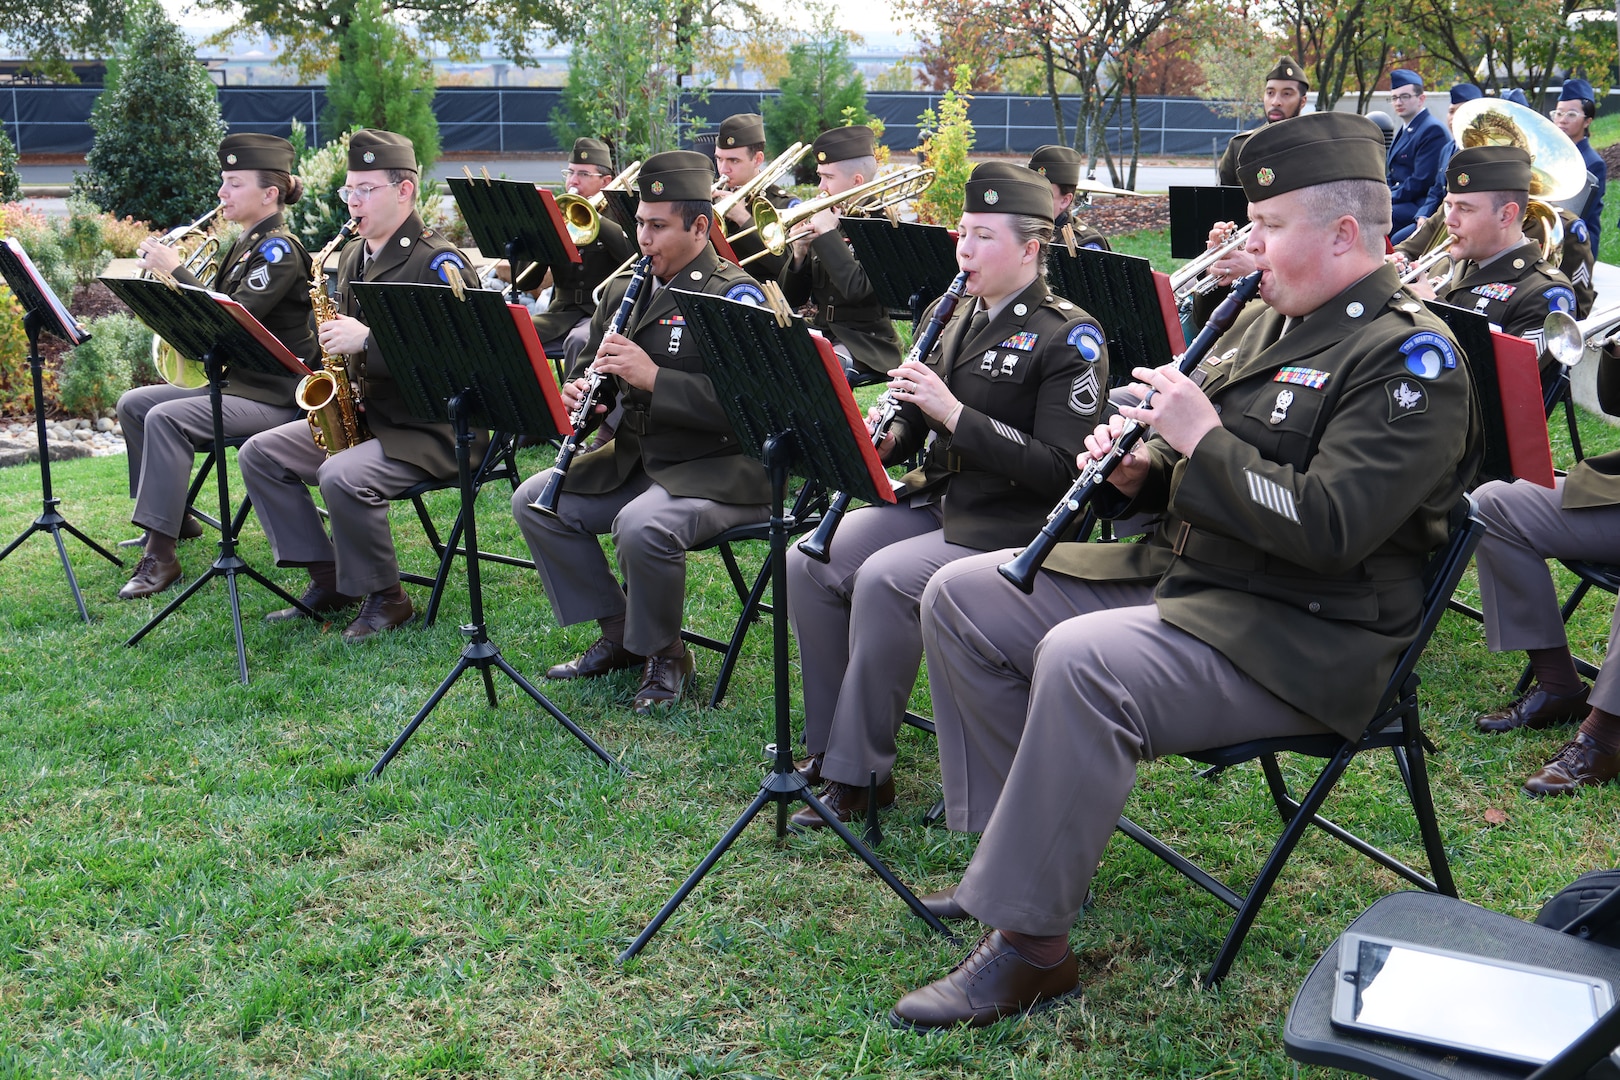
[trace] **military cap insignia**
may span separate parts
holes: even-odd
[[[664,190],[664,183],[660,180],[654,180],[650,186],[650,188],[653,194],[662,194]]]
[[[1041,166],[1036,170],[1041,176],[1045,177],[1047,175],[1046,166]]]
[[[734,136],[728,136],[726,140],[726,146],[734,146],[736,141]]]
[[[365,151],[362,156],[363,161],[368,164],[375,162],[375,153],[371,151]]]
[[[983,195],[983,200],[986,205],[996,205],[999,201],[999,193],[994,189],[987,189]]]
[[[1268,167],[1261,167],[1256,174],[1256,182],[1261,186],[1270,186],[1276,179],[1274,171]]]
[[[1446,370],[1457,367],[1456,351],[1450,340],[1432,331],[1424,331],[1411,336],[1401,345],[1400,350],[1404,356],[1406,369],[1420,379],[1431,380],[1439,377]]]
[[[817,151],[817,158],[818,162],[825,162],[827,157],[826,152],[824,151]]]
[[[1392,422],[1407,416],[1416,415],[1426,412],[1428,407],[1427,393],[1421,383],[1405,378],[1397,377],[1386,382],[1386,390],[1389,404],[1388,421]]]
[[[1465,173],[1459,173],[1456,178],[1457,185],[1460,187],[1464,187],[1469,186],[1470,180],[1469,174]]]
[[[1548,307],[1549,312],[1565,312],[1573,315],[1576,306],[1574,292],[1569,288],[1562,285],[1547,289],[1544,294]]]
[[[227,154],[226,159],[227,163],[233,165],[237,163],[238,159],[237,155],[233,153]]]
[[[1287,75],[1291,77],[1295,75],[1295,70],[1291,67],[1285,67],[1284,70]]]

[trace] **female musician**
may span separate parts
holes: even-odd
[[[290,174],[296,157],[289,141],[265,134],[232,134],[219,145],[221,216],[244,226],[241,235],[219,263],[212,281],[202,283],[182,264],[180,251],[153,238],[139,246],[139,264],[144,271],[160,271],[183,283],[206,286],[231,297],[249,311],[297,357],[311,363],[320,355],[311,318],[309,255],[283,222],[283,208],[302,197],[302,182]],[[172,586],[182,576],[176,555],[177,538],[200,535],[200,525],[186,514],[185,495],[195,452],[214,438],[208,389],[156,385],[135,388],[121,396],[116,408],[128,448],[131,496],[137,501],[131,521],[147,530],[143,538],[125,544],[145,544],[134,574],[118,595],[125,600],[149,596]],[[291,372],[273,376],[234,370],[224,388],[222,407],[225,437],[238,439],[296,419],[301,414],[292,401],[297,379]]]
[[[897,505],[869,506],[850,513],[834,535],[825,564],[792,549],[788,559],[790,619],[800,647],[806,708],[805,739],[812,758],[802,769],[810,780],[827,780],[821,798],[846,822],[866,810],[869,775],[877,772],[879,806],[892,803],[895,740],[922,658],[919,599],[934,570],[957,558],[1025,542],[1038,531],[1053,501],[1072,484],[1076,455],[1100,415],[1108,376],[1104,333],[1085,311],[1049,293],[1045,280],[1046,246],[1053,237],[1053,198],[1048,181],[1025,167],[997,162],[978,165],[968,182],[957,248],[958,265],[967,275],[966,294],[926,358],[909,357],[888,375],[901,409],[878,448],[887,464],[923,451],[922,466],[904,476]],[[806,807],[793,821],[813,828],[823,822]]]

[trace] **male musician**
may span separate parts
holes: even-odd
[[[759,114],[745,113],[732,115],[721,123],[716,139],[714,157],[724,190],[734,192],[753,181],[765,164],[766,139],[763,120]],[[751,273],[761,280],[775,279],[787,264],[788,254],[785,250],[781,255],[758,254],[767,251],[758,232],[752,232],[733,242],[732,247],[739,260],[758,255],[749,265]],[[751,199],[739,202],[729,210],[723,230],[734,235],[752,226]],[[773,182],[758,193],[779,210],[796,205],[801,201]]]
[[[1104,516],[1163,515],[1157,534],[1145,544],[1059,544],[1027,597],[996,572],[1011,550],[958,560],[935,575],[923,597],[924,632],[950,828],[984,832],[960,885],[924,899],[941,916],[976,918],[992,929],[950,974],[900,1000],[890,1019],[916,1029],[982,1023],[1076,991],[1078,974],[1068,935],[1144,758],[1267,737],[1332,731],[1352,739],[1361,732],[1419,616],[1425,558],[1447,535],[1447,516],[1473,473],[1469,381],[1457,346],[1442,323],[1401,287],[1383,255],[1390,214],[1382,132],[1364,117],[1330,111],[1269,125],[1250,138],[1238,165],[1254,229],[1247,244],[1263,275],[1259,305],[1189,377],[1168,366],[1134,373],[1158,393],[1148,408],[1129,408],[1088,438],[1088,459],[1104,456],[1127,418],[1152,425],[1157,434],[1125,456],[1094,505]]]
[[[345,642],[358,642],[407,622],[414,610],[403,590],[388,521],[389,500],[418,483],[455,476],[454,434],[449,424],[414,419],[402,400],[387,361],[376,346],[352,288],[353,281],[446,283],[459,272],[466,287],[478,287],[466,257],[445,239],[426,228],[415,210],[419,174],[413,144],[402,134],[364,128],[350,136],[345,187],[340,189],[362,243],[348,245],[340,257],[335,298],[338,315],[317,327],[322,354],[345,363],[364,423],[374,437],[331,455],[315,445],[309,424],[302,418],[252,437],[237,458],[244,482],[279,566],[306,566],[311,580],[300,600],[319,616],[360,603],[359,611],[343,632]],[[318,485],[332,526],[329,540],[307,487]],[[272,624],[302,617],[299,608],[286,608],[265,616]]]
[[[1282,56],[1267,75],[1263,91],[1263,106],[1266,125],[1300,115],[1306,103],[1309,87],[1304,68],[1290,57]],[[1237,134],[1232,137],[1217,165],[1219,182],[1223,186],[1237,186],[1239,182],[1237,168],[1242,148],[1250,137],[1262,128],[1258,127]]]
[[[1392,197],[1393,233],[1402,234],[1413,225],[1431,190],[1441,182],[1440,163],[1442,153],[1451,142],[1448,130],[1428,113],[1422,77],[1409,69],[1397,69],[1391,73],[1391,102],[1397,116],[1405,125],[1389,149],[1387,159],[1387,181]]]
[[[1612,453],[1579,462],[1549,490],[1527,481],[1486,483],[1474,492],[1488,528],[1476,554],[1487,641],[1492,652],[1526,650],[1535,679],[1526,694],[1505,707],[1475,719],[1480,731],[1495,733],[1581,721],[1579,729],[1523,787],[1527,794],[1544,796],[1576,794],[1583,786],[1602,785],[1620,774],[1620,695],[1615,665],[1604,664],[1591,688],[1584,683],[1575,668],[1547,559],[1620,560],[1620,455]],[[1597,380],[1598,398],[1605,413],[1620,413],[1620,357],[1611,344],[1601,357]],[[1611,625],[1611,643],[1620,629],[1619,608]]]
[[[1531,155],[1517,147],[1488,145],[1459,150],[1451,157],[1446,173],[1449,193],[1445,201],[1445,223],[1452,240],[1450,249],[1454,270],[1440,297],[1446,303],[1481,313],[1505,332],[1527,338],[1541,350],[1544,318],[1552,311],[1575,312],[1577,296],[1563,272],[1541,260],[1540,246],[1524,235],[1524,215],[1531,178]],[[1543,387],[1548,386],[1558,373],[1558,366],[1549,353],[1541,353]],[[1434,290],[1427,281],[1413,282],[1412,292],[1433,299]]]
[[[1563,84],[1558,102],[1550,115],[1556,125],[1575,143],[1595,184],[1580,215],[1590,238],[1590,245],[1594,252],[1600,250],[1601,214],[1607,179],[1607,168],[1603,158],[1592,148],[1588,136],[1596,111],[1595,93],[1587,79],[1569,79]]]
[[[531,550],[559,626],[596,619],[601,634],[580,658],[549,668],[549,679],[593,678],[637,665],[643,669],[633,708],[642,715],[677,702],[692,676],[695,663],[680,639],[687,549],[733,526],[766,520],[770,490],[765,469],[742,453],[669,286],[756,303],[765,298],[758,284],[736,266],[719,258],[710,244],[712,173],[703,154],[672,150],[649,157],[638,178],[637,240],[642,254],[651,259],[650,273],[621,333],[608,333],[629,283],[629,273],[611,279],[591,326],[590,341],[561,393],[571,412],[587,387],[587,366],[611,376],[623,414],[612,441],[575,459],[552,518],[530,506],[547,486],[551,469],[530,478],[512,497],[513,512]],[[624,589],[603,555],[599,536],[612,533]]]
[[[570,364],[586,343],[589,322],[596,308],[592,294],[634,251],[633,245],[620,226],[604,214],[600,214],[598,237],[581,248],[582,263],[566,263],[551,268],[551,299],[544,313],[534,315],[537,334],[549,353],[561,349]],[[589,199],[600,193],[614,175],[610,150],[604,142],[593,138],[576,139],[564,175],[568,192]]]
[[[840,229],[835,208],[822,209],[803,223],[804,235],[793,243],[791,259],[778,277],[787,301],[796,306],[811,304],[810,325],[829,338],[851,378],[881,376],[900,364],[901,342],[888,314],[875,296],[866,273],[855,258]],[[875,134],[865,124],[833,128],[819,136],[811,146],[823,195],[839,195],[874,178],[877,171]]]
[[[1064,228],[1071,228],[1077,246],[1100,250],[1112,250],[1103,234],[1075,217],[1072,211],[1076,203],[1078,186],[1081,180],[1084,160],[1077,150],[1064,145],[1045,145],[1035,150],[1027,167],[1046,178],[1052,189],[1056,212],[1054,228],[1061,244]]]
[[[248,310],[300,359],[311,362],[317,354],[308,296],[307,253],[285,224],[282,209],[302,196],[302,183],[291,175],[296,156],[289,141],[270,135],[245,133],[226,136],[217,151],[221,170],[220,200],[224,219],[243,225],[242,233],[220,261],[213,281],[202,283],[181,264],[179,251],[152,238],[140,243],[139,266],[171,275],[175,280],[225,293]],[[182,575],[176,552],[177,539],[200,536],[201,526],[186,513],[187,480],[198,447],[211,443],[214,432],[209,390],[158,385],[135,388],[120,396],[117,410],[127,444],[131,494],[136,500],[132,521],[145,529],[144,550],[131,579],[117,594],[124,600],[147,597],[171,587]],[[220,403],[225,437],[239,438],[285,423],[299,414],[292,400],[297,380],[290,374],[268,375],[246,370],[230,372]]]

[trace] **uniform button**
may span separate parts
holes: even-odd
[[[1313,601],[1308,604],[1308,611],[1314,614],[1320,612],[1321,605],[1318,601]]]

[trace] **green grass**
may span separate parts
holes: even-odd
[[[122,645],[156,607],[113,599],[124,575],[74,542],[70,550],[95,621],[78,621],[51,545],[37,536],[0,567],[0,1077],[575,1077],[647,1080],[682,1077],[1285,1077],[1299,1075],[1280,1050],[1280,1018],[1311,963],[1360,909],[1401,884],[1317,835],[1296,853],[1225,986],[1213,993],[1196,986],[1223,933],[1227,911],[1126,841],[1110,846],[1096,882],[1097,902],[1073,933],[1087,993],[1078,1003],[981,1031],[923,1037],[891,1031],[883,1017],[899,994],[946,971],[961,948],[931,935],[830,837],[795,837],[779,848],[767,820],[756,821],[641,956],[623,969],[613,959],[756,792],[771,717],[769,635],[756,629],[726,707],[638,719],[628,711],[633,672],[588,686],[544,685],[555,701],[631,770],[617,777],[502,681],[498,708],[485,707],[476,679],[463,679],[378,783],[362,775],[457,658],[467,598],[458,586],[436,628],[410,627],[362,647],[345,647],[333,628],[269,628],[258,617],[280,603],[252,583],[243,587],[251,686],[237,684],[224,586],[216,582],[133,649]],[[1520,658],[1487,655],[1478,626],[1448,615],[1424,668],[1427,727],[1441,747],[1433,782],[1457,878],[1465,898],[1522,917],[1579,871],[1612,864],[1620,788],[1542,804],[1517,795],[1517,784],[1562,742],[1564,730],[1480,738],[1468,719],[1508,695]],[[1176,758],[1148,767],[1128,812],[1237,880],[1257,866],[1273,829],[1256,770],[1242,769],[1207,783]],[[918,821],[940,792],[933,741],[909,728],[901,737],[898,809],[888,817],[882,857],[919,892],[956,881],[975,841]],[[486,568],[489,630],[510,661],[531,677],[587,645],[591,628],[556,629],[533,571]],[[55,481],[67,517],[104,543],[129,534],[123,457],[60,464]],[[1332,807],[1338,817],[1417,858],[1393,767],[1380,759],[1357,766]],[[689,625],[723,633],[734,609],[716,559],[694,559]],[[8,540],[39,512],[36,470],[0,470],[0,527]],[[490,550],[522,550],[501,491],[481,499],[480,536]],[[1609,609],[1606,596],[1587,603],[1575,635],[1583,651],[1601,653]],[[246,528],[243,556],[292,589],[300,573],[274,569],[257,523]],[[408,568],[429,566],[426,544],[402,507],[394,524]],[[186,570],[200,573],[212,553],[206,540],[182,546]],[[1588,447],[1617,445],[1616,432],[1587,417]],[[527,450],[525,469],[543,467],[548,452]],[[700,673],[712,676],[718,659],[699,652]]]

